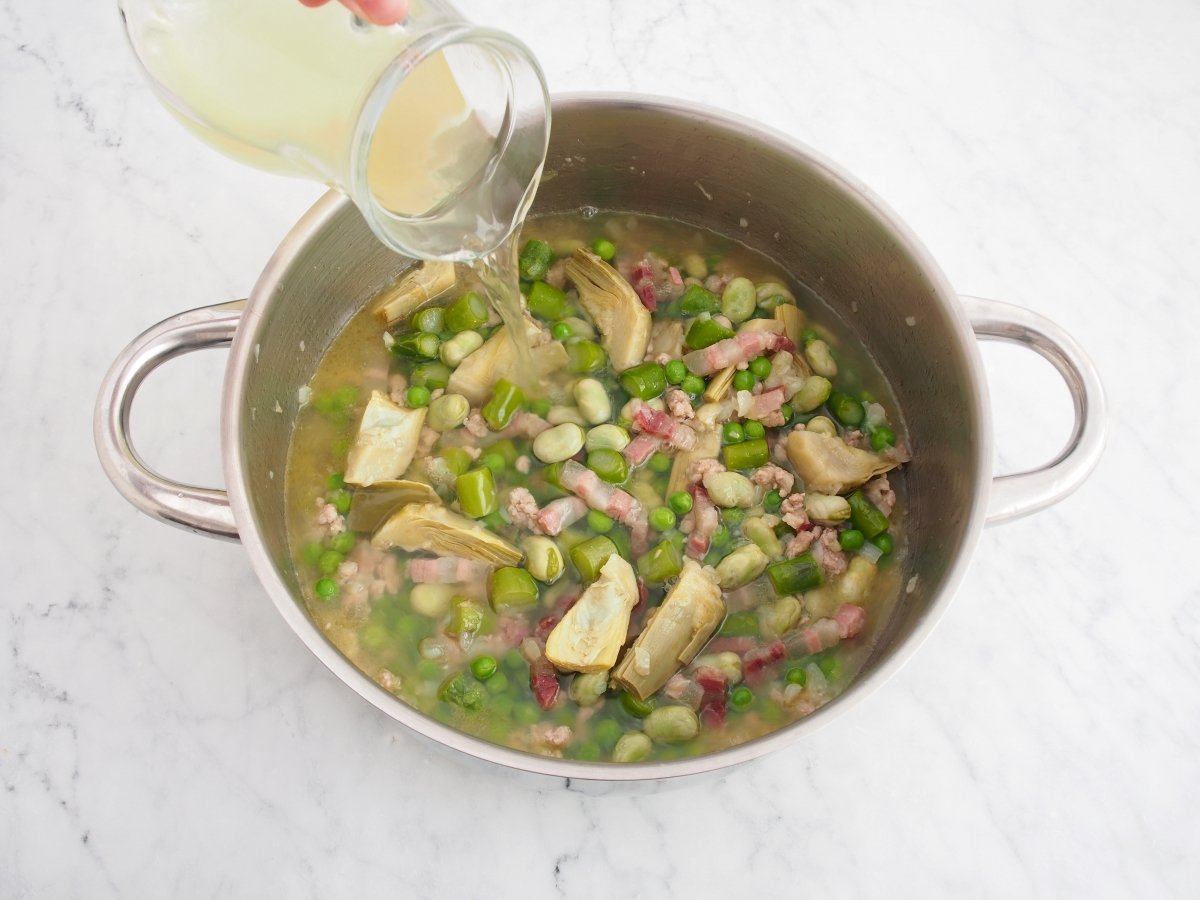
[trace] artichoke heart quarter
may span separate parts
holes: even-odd
[[[682,667],[692,660],[723,620],[726,609],[715,573],[688,558],[678,580],[612,674],[612,680],[644,700],[657,691]]]
[[[899,458],[889,458],[850,446],[840,438],[812,431],[792,431],[787,440],[787,457],[803,481],[806,490],[827,494],[843,494],[864,484],[876,476],[897,467],[903,460]]]
[[[352,485],[368,485],[381,481],[396,479],[408,468],[415,454],[426,415],[426,408],[408,409],[393,402],[376,389],[371,395],[363,414],[355,440],[348,454],[344,480]]]
[[[612,554],[600,570],[599,576],[562,618],[547,637],[546,656],[559,670],[585,673],[602,672],[612,667],[626,638],[632,609],[637,603],[639,592],[633,568],[620,555]]]
[[[411,503],[404,506],[381,526],[372,537],[371,542],[374,547],[382,549],[397,547],[409,552],[424,551],[443,556],[454,556],[481,561],[494,565],[515,566],[523,559],[522,551],[476,522],[439,504],[429,503]]]
[[[609,357],[614,369],[620,372],[642,363],[651,335],[651,314],[619,272],[586,248],[579,248],[567,262],[566,271],[568,277],[578,290],[580,304],[601,334],[601,342]]]

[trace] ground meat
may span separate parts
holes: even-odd
[[[783,500],[780,511],[783,521],[795,530],[799,531],[808,527],[809,521],[805,508],[803,493],[792,493]]]
[[[785,556],[789,559],[808,551],[816,539],[818,534],[817,530],[809,530],[807,531],[801,531],[791,538],[785,547],[784,552]]]
[[[567,259],[563,258],[556,261],[547,271],[544,279],[547,284],[560,290],[563,290],[566,282],[566,267]]]
[[[690,483],[701,483],[706,475],[723,472],[727,469],[718,459],[699,459],[690,461],[687,472],[687,481]]]
[[[890,516],[896,502],[896,495],[886,475],[882,475],[868,483],[864,488],[864,493],[868,500],[880,510],[884,516]]]
[[[847,445],[860,449],[868,449],[869,442],[865,434],[861,431],[856,429],[847,433],[843,439]]]
[[[841,550],[838,538],[838,531],[832,527],[823,530],[819,538],[812,547],[813,556],[827,577],[835,577],[844,573],[848,567],[847,555]]]
[[[689,397],[684,391],[677,389],[671,389],[666,392],[665,399],[670,414],[678,419],[690,419],[694,417],[694,411]]]
[[[382,669],[379,675],[378,682],[384,689],[397,694],[402,688],[402,681],[400,677],[396,675],[388,669]]]
[[[344,583],[357,574],[359,570],[358,564],[351,560],[346,560],[338,565],[336,572],[336,578],[340,583]]]
[[[786,421],[781,411],[776,410],[766,414],[759,419],[760,423],[766,427],[779,427],[785,424]]]
[[[427,457],[442,435],[432,428],[426,427],[422,427],[419,438],[416,453],[418,459]]]
[[[318,513],[315,522],[331,535],[338,535],[346,530],[345,518],[339,514],[337,510],[332,504],[326,503],[322,500],[318,500]]]
[[[533,724],[527,732],[528,742],[535,751],[547,755],[561,757],[563,748],[570,744],[573,737],[573,729],[569,726],[564,725],[554,726],[545,722]]]
[[[537,519],[540,509],[532,494],[526,488],[518,487],[512,489],[508,496],[507,510],[510,521],[518,528],[538,533],[542,530],[538,527]]]
[[[780,494],[786,496],[790,494],[795,480],[793,475],[780,467],[768,464],[756,470],[751,477],[751,481],[755,484],[763,486],[769,490],[773,488],[778,490]]]
[[[405,405],[405,393],[407,386],[407,380],[403,374],[397,373],[393,373],[388,376],[387,385],[389,392],[389,399],[394,403],[401,405]]]
[[[489,429],[487,424],[479,410],[472,410],[465,421],[464,426],[468,433],[477,438],[482,438],[488,435]]]

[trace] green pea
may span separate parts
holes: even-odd
[[[592,737],[604,750],[611,750],[623,733],[623,729],[615,720],[606,718],[599,721],[592,727]]]
[[[686,393],[694,398],[702,395],[706,387],[704,379],[699,376],[688,374],[680,384],[680,388]]]
[[[616,248],[613,243],[603,238],[597,238],[592,243],[592,249],[601,259],[607,262],[612,260],[616,253]]]
[[[327,476],[326,483],[328,489],[335,490],[343,488],[345,484],[343,473],[339,472],[334,472]]]
[[[723,509],[720,514],[721,521],[730,529],[736,528],[741,524],[745,517],[745,510],[740,508],[731,508]]]
[[[766,356],[759,356],[752,360],[749,365],[749,370],[754,376],[760,380],[766,379],[771,374],[771,362]]]
[[[310,565],[317,565],[325,549],[319,542],[311,542],[307,544],[302,552],[302,556],[305,562]]]
[[[664,506],[655,508],[650,512],[648,517],[650,527],[660,532],[669,530],[675,526],[676,522],[676,514],[669,508]]]
[[[726,422],[722,429],[722,438],[725,444],[731,444],[739,443],[744,440],[745,435],[742,426],[736,422]]]
[[[513,717],[519,724],[526,725],[530,725],[538,722],[541,718],[541,710],[533,703],[524,702],[516,705],[514,709]]]
[[[580,745],[577,751],[577,758],[582,761],[595,761],[600,759],[602,752],[598,743],[594,741],[586,741]]]
[[[642,700],[635,695],[626,691],[621,694],[620,702],[624,710],[630,715],[636,718],[642,719],[649,715],[655,708],[655,702],[653,698]]]
[[[873,430],[871,434],[870,441],[871,447],[876,451],[881,451],[887,449],[895,444],[895,435],[893,430],[885,425],[880,425]]]
[[[872,543],[881,550],[884,555],[891,554],[894,548],[894,543],[892,537],[887,531],[876,536],[871,539]]]
[[[342,489],[338,489],[327,493],[326,497],[326,501],[335,507],[336,511],[343,516],[349,511],[352,500],[352,495],[348,490]]]
[[[846,529],[840,533],[838,539],[840,547],[844,550],[849,551],[859,550],[865,544],[865,538],[864,533],[856,529]]]
[[[726,525],[722,523],[714,532],[711,537],[711,544],[715,547],[721,547],[727,544],[731,538],[730,531]]]
[[[827,656],[818,661],[818,667],[827,680],[832,681],[839,676],[841,668],[838,659],[834,656]]]
[[[683,515],[691,511],[694,502],[691,493],[681,490],[672,493],[668,498],[668,503],[671,509],[678,515]]]
[[[416,665],[416,670],[418,677],[425,681],[435,681],[441,679],[443,672],[443,667],[441,662],[436,659],[423,659]]]
[[[826,402],[827,407],[836,419],[843,425],[847,427],[855,427],[862,423],[865,413],[861,402],[841,391],[831,391]]]
[[[497,671],[485,681],[488,692],[494,695],[503,693],[509,688],[509,680],[507,675],[501,671]]]
[[[671,468],[672,464],[671,458],[666,454],[660,451],[656,451],[650,458],[648,464],[651,471],[658,473],[665,473]]]
[[[320,579],[315,583],[314,588],[316,595],[323,600],[329,600],[337,597],[340,592],[340,587],[337,582],[330,578],[326,577]]]
[[[586,519],[587,525],[591,530],[599,534],[606,534],[612,530],[615,525],[614,519],[602,512],[597,510],[590,510],[587,515]]]
[[[551,329],[552,336],[555,340],[562,341],[569,339],[573,333],[570,326],[561,322],[557,322]]]
[[[743,424],[743,430],[745,438],[749,440],[754,439],[760,439],[765,437],[765,428],[760,421],[750,420]]]
[[[506,460],[501,454],[494,452],[488,452],[482,457],[481,461],[486,468],[497,475],[502,473],[506,467]]]
[[[820,339],[820,335],[813,328],[808,328],[803,331],[802,336],[802,343],[806,345],[812,342]]]
[[[350,531],[344,531],[332,537],[330,541],[330,549],[339,553],[345,554],[350,552],[353,548],[356,542],[356,538],[354,533]]]
[[[756,383],[756,379],[752,372],[747,369],[736,372],[733,379],[733,387],[738,391],[751,391]]]
[[[486,682],[494,676],[497,672],[497,662],[493,657],[485,655],[479,657],[472,661],[471,666],[472,673],[478,680]]]
[[[744,685],[738,685],[730,694],[730,701],[732,705],[739,709],[743,709],[750,705],[753,700],[753,694],[751,690]]]
[[[431,398],[431,393],[428,388],[421,386],[413,386],[408,388],[406,395],[406,401],[408,406],[413,409],[425,407],[429,405]]]
[[[527,669],[527,662],[517,648],[511,648],[505,652],[502,662],[505,667],[514,672],[520,672]]]
[[[675,385],[680,385],[689,375],[686,365],[680,360],[676,359],[668,362],[665,367],[666,378],[669,383]]]
[[[545,418],[553,407],[553,404],[548,399],[538,399],[529,404],[530,411],[541,418]]]
[[[794,666],[787,671],[786,676],[787,683],[796,684],[803,686],[806,684],[806,672],[804,666]]]

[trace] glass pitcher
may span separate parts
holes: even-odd
[[[542,71],[527,47],[509,35],[470,24],[443,0],[413,0],[407,21],[387,28],[368,24],[336,3],[310,10],[295,0],[118,0],[133,48],[167,108],[196,135],[233,158],[279,173],[318,180],[341,190],[355,202],[376,235],[395,251],[420,258],[467,260],[485,255],[503,242],[531,204],[546,154],[550,125],[549,97]]]

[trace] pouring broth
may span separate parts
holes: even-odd
[[[746,742],[810,714],[839,694],[858,673],[901,590],[898,562],[905,553],[903,463],[908,459],[903,421],[881,373],[816,294],[793,283],[776,263],[714,233],[652,217],[605,213],[534,218],[525,223],[519,260],[524,313],[504,324],[480,296],[484,286],[469,267],[434,262],[410,271],[347,324],[318,366],[292,434],[286,484],[290,544],[308,612],[342,653],[381,686],[423,713],[480,738],[533,753],[615,763],[694,756]],[[524,329],[536,385],[519,375],[512,328]]]

